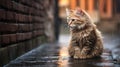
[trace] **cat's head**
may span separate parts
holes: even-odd
[[[86,24],[90,24],[91,23],[91,19],[87,13],[83,10],[79,8],[74,9],[76,10],[72,10],[66,9],[67,18],[67,22],[69,27],[74,30],[75,29],[79,29],[77,30],[84,28]]]

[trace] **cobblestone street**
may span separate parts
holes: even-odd
[[[114,37],[110,36],[112,37],[106,36],[104,38],[104,44],[105,50],[101,57],[102,58],[97,58],[82,60],[76,60],[71,58],[70,59],[67,51],[68,43],[69,39],[70,39],[69,35],[61,35],[60,38],[59,42],[57,43],[44,44],[40,46],[39,47],[34,49],[18,58],[12,61],[8,64],[3,67],[89,67],[87,66],[92,67],[120,67],[119,62],[118,62],[113,58],[117,58],[115,57],[120,54],[119,52],[118,54],[119,50],[119,47],[116,45],[118,45],[120,41],[117,37]],[[111,54],[114,53],[114,55]],[[116,38],[116,40],[114,39]]]

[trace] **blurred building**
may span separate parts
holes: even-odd
[[[68,8],[73,9],[75,9],[76,7],[80,7],[80,8],[85,10],[91,15],[94,20],[94,21],[98,21],[101,17],[103,19],[107,19],[111,18],[117,14],[120,14],[120,6],[119,8],[120,1],[118,0],[59,0],[59,6],[61,10],[60,15],[61,17],[65,17],[65,13],[64,15],[65,12],[62,11],[66,11],[62,9]]]
[[[105,24],[104,25],[105,25],[105,28],[107,23],[109,28],[107,29],[112,29],[116,27],[116,23],[118,26],[120,22],[119,20],[120,14],[120,6],[119,8],[120,4],[120,1],[118,0],[59,0],[60,14],[59,12],[60,17],[65,18],[66,18],[66,13],[65,15],[66,11],[65,13],[65,8],[75,9],[77,7],[81,7],[79,8],[83,9],[89,13],[89,14],[92,18],[93,22],[101,22],[102,24],[101,25]],[[104,22],[105,20],[105,23]],[[112,24],[109,24],[110,23]]]

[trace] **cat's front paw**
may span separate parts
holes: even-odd
[[[80,51],[82,52],[79,54],[83,55],[87,55],[88,54],[84,51]]]
[[[82,55],[78,58],[82,59],[86,59],[86,56]]]
[[[81,51],[80,55],[80,59],[86,59],[87,57],[87,53],[83,51]]]
[[[78,59],[80,54],[80,48],[78,47],[74,47],[75,52],[74,57],[76,59]]]
[[[74,56],[73,58],[75,59],[78,59],[79,57],[75,55]]]

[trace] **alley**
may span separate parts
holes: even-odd
[[[69,0],[0,0],[0,67],[120,67],[120,18],[120,0]],[[91,17],[91,20],[96,24],[98,29],[102,32],[104,39],[103,37],[104,45],[104,51],[100,58],[96,58],[83,60],[78,59],[80,60],[70,58],[68,52],[67,48],[68,48],[70,37],[69,33],[70,34],[68,26],[66,22],[67,22],[66,8],[73,10],[77,8],[77,7],[81,9],[86,11],[87,14]],[[79,19],[80,19],[86,16],[82,16],[81,16]]]
[[[115,61],[113,61],[117,54],[118,56],[120,53],[118,55],[118,53],[113,55],[112,53],[120,52],[119,51],[120,46],[119,48],[117,45],[119,44],[120,40],[120,39],[115,36],[104,36],[104,44],[105,50],[101,57],[102,58],[96,58],[84,60],[78,60],[70,58],[68,54],[67,49],[70,37],[70,35],[61,35],[60,38],[59,42],[55,43],[44,44],[34,49],[12,61],[8,64],[3,67],[89,67],[87,66],[92,67],[120,67],[119,62],[115,63]]]

